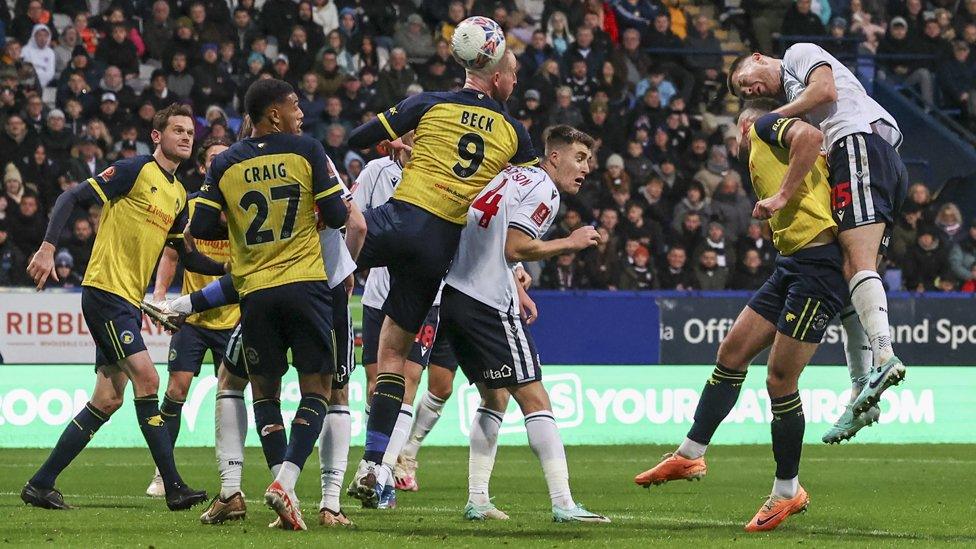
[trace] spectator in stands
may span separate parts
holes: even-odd
[[[322,119],[325,111],[325,100],[323,96],[318,93],[318,77],[316,73],[312,72],[308,72],[303,76],[300,88],[298,89],[299,105],[304,115],[303,122],[303,132],[308,134],[319,140],[323,139],[325,126]]]
[[[962,281],[966,281],[970,279],[971,275],[971,271],[970,267],[976,262],[976,217],[970,221],[965,237],[957,242],[951,249],[949,259],[951,270],[955,277]]]
[[[888,252],[888,258],[897,265],[903,265],[909,250],[916,242],[920,225],[924,225],[923,213],[924,209],[919,203],[909,200],[903,206],[900,217],[893,227],[891,241]]]
[[[774,247],[772,242],[763,235],[764,228],[768,226],[766,222],[757,220],[751,220],[744,236],[738,239],[737,243],[736,252],[739,257],[744,257],[748,254],[749,250],[754,250],[758,253],[763,266],[767,271],[771,270],[778,254]]]
[[[641,245],[646,247],[656,256],[663,251],[663,233],[661,227],[657,223],[646,218],[643,204],[638,201],[629,201],[626,206],[625,222],[622,232],[625,238],[639,242]]]
[[[571,63],[569,74],[564,81],[564,86],[569,87],[572,92],[572,102],[581,110],[587,109],[590,101],[598,87],[597,80],[588,74],[588,68],[586,60],[582,59],[574,59]]]
[[[170,4],[165,0],[156,0],[152,5],[151,17],[143,20],[143,40],[145,44],[147,57],[158,61],[162,60],[168,48],[170,39],[175,31],[175,24],[171,17]],[[238,43],[238,47],[242,52],[250,42]],[[238,10],[235,10],[234,17],[235,29],[239,18]],[[240,10],[246,18],[247,10]],[[249,16],[246,21],[250,23]]]
[[[46,108],[40,96],[33,95],[27,98],[26,103],[22,116],[28,127],[28,131],[37,136],[43,128],[45,123]]]
[[[193,89],[194,83],[194,79],[188,70],[188,53],[181,51],[177,51],[172,57],[170,69],[166,79],[167,89],[177,96],[179,100],[188,100]]]
[[[15,113],[8,116],[4,125],[4,131],[0,136],[0,166],[5,166],[10,162],[18,161],[31,155],[38,144],[38,138],[30,129],[21,115]]]
[[[699,261],[695,273],[698,288],[702,290],[725,290],[728,282],[729,272],[727,267],[718,264],[716,251],[709,249],[705,249],[698,255]]]
[[[824,49],[851,69],[856,69],[857,45],[849,39],[848,28],[848,22],[845,18],[837,16],[832,19],[828,27],[828,38],[821,44]]]
[[[871,54],[875,53],[880,42],[884,37],[886,32],[886,28],[884,24],[884,18],[878,11],[873,12],[865,8],[863,0],[851,0],[848,14],[848,18],[850,22],[850,34],[862,36],[864,40],[861,44],[861,47]],[[874,7],[878,7],[876,3]]]
[[[570,87],[566,86],[560,86],[556,92],[556,102],[552,109],[549,118],[549,125],[566,124],[575,127],[583,127],[584,120],[580,110],[573,102],[572,91]]]
[[[629,261],[625,261],[619,273],[616,288],[620,290],[648,290],[657,289],[659,285],[651,260],[651,255],[649,251],[646,247],[638,245],[629,257]]]
[[[650,0],[619,0],[615,6],[615,15],[617,23],[622,30],[630,29],[634,29],[641,33],[646,32],[651,26],[655,17],[660,11],[660,7],[657,3]]]
[[[564,64],[564,68],[571,68],[575,62],[581,60],[585,62],[586,66],[586,75],[591,78],[596,76],[602,68],[603,63],[606,58],[606,51],[602,49],[595,43],[593,29],[581,25],[576,31],[574,43],[572,43],[563,55]]]
[[[23,179],[18,168],[13,163],[5,164],[4,173],[4,191],[3,196],[5,204],[3,214],[5,219],[11,220],[19,209],[20,203],[23,197],[28,191],[24,184]]]
[[[705,135],[699,133],[692,136],[690,144],[683,154],[681,160],[681,169],[688,173],[697,173],[700,169],[704,168],[708,160],[709,149],[707,139]]]
[[[750,290],[754,291],[760,288],[768,277],[768,272],[763,266],[762,261],[757,250],[753,249],[748,249],[742,260],[733,273],[728,285],[728,288],[732,290]]]
[[[46,212],[50,210],[60,192],[57,180],[62,171],[58,165],[48,158],[45,146],[39,142],[31,156],[18,162],[17,166],[25,182],[29,185],[33,185],[41,200],[42,210]]]
[[[678,52],[684,48],[683,42],[671,30],[670,19],[666,12],[661,12],[655,17],[653,27],[642,36],[642,44],[648,48],[668,51],[655,53],[654,58],[667,76],[668,80],[674,83],[678,88],[678,93],[686,102],[690,100],[694,86],[694,75],[683,66],[684,56]]]
[[[52,109],[47,116],[45,128],[41,132],[39,138],[41,143],[45,145],[48,156],[62,167],[66,167],[70,158],[70,152],[74,143],[75,137],[65,126],[65,115],[63,111],[59,109]]]
[[[527,82],[532,76],[536,74],[546,60],[553,59],[558,59],[555,50],[547,41],[546,33],[541,30],[535,30],[532,35],[530,43],[519,57],[519,80]]]
[[[548,29],[547,36],[547,42],[554,50],[558,58],[562,58],[572,44],[575,40],[573,35],[570,30],[566,14],[560,11],[555,11],[549,17],[548,22],[545,28]],[[447,36],[445,38],[449,39],[451,37]]]
[[[946,239],[947,244],[952,244],[960,242],[968,236],[963,224],[963,220],[962,215],[958,207],[953,203],[949,202],[942,205],[939,209],[934,222],[936,227],[941,230]]]
[[[787,11],[783,19],[781,30],[781,34],[785,36],[821,36],[827,34],[824,23],[818,15],[812,12],[812,0],[797,0]]]
[[[61,72],[58,81],[59,92],[63,88],[68,85],[71,75],[79,71],[86,82],[96,82],[100,77],[99,69],[89,56],[87,51],[84,46],[79,45],[73,49],[71,58],[67,66]]]
[[[653,172],[653,166],[649,158],[644,155],[643,147],[638,141],[632,139],[627,141],[626,150],[624,157],[625,170],[630,177],[632,182],[645,182],[649,179]]]
[[[8,217],[7,221],[13,243],[21,250],[36,250],[43,240],[47,225],[47,217],[41,212],[38,196],[32,191],[26,191],[22,196],[17,209]]]
[[[279,53],[283,54],[287,56],[289,68],[288,76],[290,81],[299,82],[305,73],[313,68],[315,51],[312,50],[308,41],[308,34],[305,28],[300,25],[295,25],[291,30],[288,41],[286,43],[279,45]]]
[[[708,224],[708,228],[704,239],[701,243],[698,248],[693,251],[694,256],[699,256],[705,251],[714,251],[716,254],[716,259],[718,266],[727,268],[731,271],[736,264],[736,255],[732,242],[734,240],[728,237],[724,228],[721,223],[713,221]]]
[[[611,243],[610,233],[603,227],[598,227],[597,231],[601,236],[600,243],[581,252],[581,260],[585,279],[589,282],[589,287],[595,289],[612,290],[616,288],[619,264],[619,258],[617,249]],[[572,212],[578,219],[579,213],[571,210],[567,214],[568,218]]]
[[[965,41],[956,41],[952,47],[952,58],[944,61],[939,68],[938,75],[947,102],[962,109],[971,128],[976,128],[976,67],[971,59],[971,48]]]
[[[68,167],[68,171],[72,181],[81,182],[98,175],[108,167],[106,161],[99,156],[99,149],[96,138],[89,136],[85,136],[80,139],[78,147],[78,157],[72,159]]]
[[[624,159],[618,154],[611,154],[606,162],[603,176],[603,186],[607,194],[612,192],[616,189],[624,188],[630,191],[631,187],[631,181],[629,176],[624,169]]]
[[[931,192],[925,183],[916,183],[909,186],[906,202],[910,202],[916,204],[922,213],[922,220],[927,223],[934,222],[938,207],[934,202]]]
[[[877,51],[879,56],[890,56],[881,63],[881,67],[878,71],[878,77],[882,79],[890,79],[895,82],[916,89],[927,107],[934,105],[934,75],[926,66],[932,66],[932,60],[927,60],[911,56],[924,56],[926,53],[917,35],[910,34],[908,24],[904,17],[895,17],[892,21],[888,31],[888,35],[881,41]],[[891,56],[909,56],[908,58]]]
[[[75,272],[74,259],[69,251],[65,250],[60,250],[55,257],[55,268],[57,276],[57,280],[51,279],[52,286],[62,288],[74,288],[81,285],[82,277]]]
[[[915,244],[909,249],[903,262],[903,276],[904,284],[907,290],[920,292],[936,290],[936,280],[949,272],[949,246],[938,229],[932,226],[925,226],[919,230]]]
[[[389,62],[386,68],[381,71],[379,77],[379,101],[384,105],[390,106],[396,104],[407,96],[407,88],[418,81],[417,75],[407,63],[406,52],[401,48],[394,48],[390,53]]]
[[[540,287],[547,289],[562,290],[580,289],[589,287],[585,273],[577,261],[575,253],[569,252],[557,256],[554,261],[548,262],[544,269],[540,278]]]
[[[10,240],[9,223],[6,219],[0,218],[0,287],[11,286],[23,286],[30,285],[30,280],[27,276],[26,271],[26,259],[25,254]]]
[[[714,218],[723,224],[729,234],[734,240],[745,235],[747,228],[750,223],[753,206],[753,202],[747,197],[742,189],[741,178],[738,172],[729,170],[725,175],[721,184],[711,198],[711,207]]]
[[[51,30],[46,24],[35,24],[29,39],[22,49],[21,56],[22,61],[29,63],[33,66],[41,87],[45,87],[55,78],[56,64],[56,56],[54,51],[51,47]]]
[[[699,211],[687,211],[682,217],[676,218],[680,224],[676,230],[673,226],[670,239],[671,245],[677,245],[684,248],[689,252],[697,249],[704,242],[703,225],[703,217]]]
[[[675,205],[672,215],[672,228],[676,231],[680,231],[685,217],[688,212],[698,212],[702,218],[710,219],[712,212],[710,205],[711,201],[706,195],[703,185],[699,181],[695,180],[688,184],[684,197]]]
[[[622,32],[621,47],[611,55],[617,66],[622,67],[622,75],[633,90],[638,84],[647,74],[653,62],[649,55],[641,49],[641,34],[636,28],[630,28]]]
[[[933,13],[925,16],[925,21],[921,38],[921,48],[924,53],[933,56],[933,60],[937,66],[942,64],[947,60],[952,58],[953,52],[949,41],[942,36],[942,30],[936,17]]]
[[[235,93],[235,85],[232,79],[218,68],[218,45],[209,42],[202,47],[202,58],[193,69],[191,73],[193,84],[191,96],[194,104],[199,106],[208,105],[216,105],[225,109],[230,107]],[[311,62],[309,57],[309,69]]]
[[[22,12],[18,9],[19,14],[9,22],[9,29],[6,36],[15,38],[21,44],[26,44],[34,31],[36,25],[40,24],[49,25],[52,19],[52,13],[45,8],[43,3],[39,0],[30,0],[27,4],[26,9]],[[52,29],[51,39],[58,39],[57,31]],[[16,3],[18,7],[22,5],[21,1]]]
[[[406,52],[409,62],[413,64],[423,63],[435,53],[435,47],[431,31],[427,27],[422,17],[415,13],[408,16],[405,24],[400,24],[393,35],[393,43]]]
[[[678,246],[673,246],[668,252],[666,258],[666,265],[661,271],[659,278],[660,284],[660,289],[669,290],[679,290],[684,291],[696,289],[699,285],[696,276],[687,265],[687,254],[685,248]]]
[[[96,57],[107,64],[118,67],[127,78],[136,78],[139,73],[139,64],[136,46],[127,36],[128,31],[123,24],[112,25],[109,37],[100,43],[96,52]]]
[[[100,97],[105,93],[110,92],[114,94],[119,104],[120,110],[126,113],[132,113],[136,110],[138,103],[138,99],[133,89],[125,83],[121,70],[117,67],[113,66],[108,66],[105,70],[102,78],[98,84],[98,92]]]

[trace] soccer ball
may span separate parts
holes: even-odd
[[[451,42],[451,48],[454,58],[463,66],[468,69],[481,69],[495,64],[501,59],[505,52],[506,44],[503,30],[494,20],[484,17],[476,16],[465,19],[456,27]]]

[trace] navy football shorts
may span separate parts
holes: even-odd
[[[856,133],[843,138],[835,144],[828,157],[833,216],[841,232],[857,227],[883,222],[888,227],[879,252],[884,255],[890,235],[891,226],[895,223],[907,194],[909,179],[906,167],[895,148],[877,134]]]
[[[332,289],[333,305],[333,332],[335,355],[335,369],[332,380],[332,390],[341,389],[347,385],[351,375],[355,368],[354,343],[354,335],[349,306],[349,298],[342,283]]]
[[[778,332],[798,340],[813,343],[820,343],[830,320],[849,304],[848,286],[843,274],[843,257],[839,245],[835,242],[830,244],[802,249],[789,256],[779,255],[776,260],[774,272],[748,302],[750,308],[776,326]]]
[[[248,375],[245,360],[243,356],[243,345],[242,326],[240,323],[233,329],[223,356],[223,363],[230,373],[239,378],[248,379]]]
[[[191,372],[195,376],[199,375],[202,363],[207,350],[211,351],[213,363],[216,368],[220,364],[229,342],[233,329],[218,330],[199,327],[191,324],[186,324],[173,335],[170,342],[168,361],[168,372]]]
[[[141,334],[142,324],[142,313],[140,309],[123,298],[113,293],[89,286],[83,286],[81,300],[82,312],[96,348],[95,362],[96,368],[105,365],[114,365],[122,359],[147,349]]]
[[[249,374],[270,377],[281,377],[288,369],[287,352],[291,348],[292,363],[300,374],[314,374],[335,371],[332,323],[332,310],[333,300],[331,290],[325,281],[301,281],[254,291],[243,297],[240,302],[244,349],[244,357]]]
[[[433,303],[441,282],[447,271],[458,247],[462,226],[443,219],[417,206],[397,200],[392,199],[381,206],[364,211],[368,229],[364,245],[357,261],[358,268],[388,267],[390,278],[390,290],[382,311],[404,330],[415,333],[420,329]]]

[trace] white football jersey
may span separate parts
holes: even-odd
[[[329,287],[333,289],[356,270],[356,264],[346,246],[344,237],[339,229],[326,227],[319,231],[320,244],[327,275]],[[340,180],[342,199],[346,201],[351,200],[352,196],[349,190]],[[333,173],[337,173],[331,159],[329,160]]]
[[[377,207],[387,202],[392,196],[396,187],[402,179],[402,164],[385,156],[368,162],[360,174],[352,193],[354,202],[363,210]],[[390,285],[390,277],[387,267],[376,267],[369,270],[362,297],[362,305],[377,309],[381,309],[389,293]],[[432,305],[437,306],[440,301],[440,289]]]
[[[806,88],[812,71],[823,65],[831,66],[838,100],[830,104],[821,105],[805,115],[806,121],[820,128],[825,137],[824,147],[828,151],[846,136],[857,133],[876,133],[871,124],[882,120],[892,128],[876,132],[896,148],[901,144],[901,132],[894,118],[870,96],[855,75],[843,64],[819,46],[811,43],[798,43],[787,49],[782,60],[782,79],[784,92],[788,102],[793,102]]]
[[[462,232],[458,250],[446,278],[446,283],[463,293],[502,312],[518,312],[517,291],[512,272],[515,263],[509,263],[504,255],[508,229],[520,230],[533,238],[540,238],[551,226],[560,205],[559,192],[548,174],[542,168],[509,166],[496,176],[474,200],[468,211],[467,222]]]

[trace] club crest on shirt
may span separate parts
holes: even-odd
[[[549,215],[551,211],[549,207],[545,203],[540,203],[539,205],[533,213],[531,217],[532,221],[540,227],[544,224]]]

